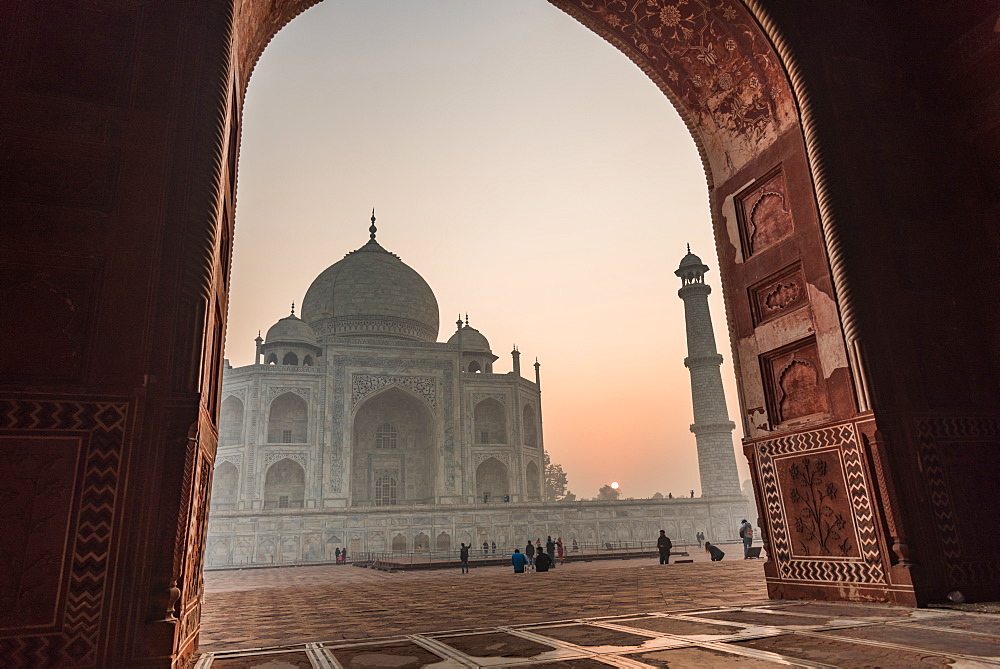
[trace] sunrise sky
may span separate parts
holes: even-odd
[[[321,271],[367,241],[371,207],[377,208],[379,242],[420,273],[436,293],[441,313],[440,342],[451,336],[459,312],[487,337],[499,359],[494,372],[511,370],[510,348],[517,343],[528,378],[536,355],[541,363],[545,448],[568,474],[570,490],[583,498],[595,497],[601,486],[618,480],[623,497],[700,493],[696,457],[681,301],[674,272],[687,244],[710,265],[711,303],[731,419],[739,419],[704,173],[691,137],[665,95],[623,54],[544,0],[506,0],[502,3],[461,0],[326,0],[281,31],[266,50],[251,79],[245,108],[239,176],[235,247],[226,355],[234,367],[254,362],[254,337],[285,315]],[[742,480],[748,477],[744,457],[737,455]]]

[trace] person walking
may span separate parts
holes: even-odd
[[[469,574],[469,551],[470,547],[465,545],[464,543],[461,543],[460,551],[461,573],[464,574]]]
[[[520,552],[519,549],[515,549],[512,555],[511,560],[513,567],[514,573],[524,573],[527,562],[525,555]]]
[[[482,547],[483,555],[485,556],[489,554],[489,545],[488,541],[484,540]]]
[[[551,562],[551,568],[555,569],[554,568],[555,564],[555,543],[550,535],[547,538],[545,549]]]
[[[705,551],[711,555],[711,561],[720,561],[724,558],[725,554],[722,550],[717,547],[706,541],[704,545],[705,547]]]
[[[572,550],[575,554],[579,549],[577,540],[574,538],[572,541]]]
[[[497,553],[497,548],[496,543],[494,540],[491,545],[492,553],[494,555],[498,554]]]
[[[556,549],[559,562],[561,565],[565,564],[565,555],[564,546],[560,536],[556,541]]]
[[[535,559],[535,572],[547,572],[552,565],[552,560],[546,552],[537,552]]]
[[[335,563],[338,564],[340,563],[340,559],[341,551],[339,547],[338,546],[335,550]]]
[[[705,537],[704,533],[699,531],[696,535],[696,540],[697,538],[699,548],[702,548]]]
[[[744,550],[744,559],[750,559],[748,554],[753,542],[753,526],[745,518],[741,520],[741,524],[739,530],[739,535],[743,542]]]
[[[525,548],[525,556],[528,562],[528,566],[532,566],[534,563],[535,547],[529,539]]]
[[[657,548],[659,553],[660,563],[661,565],[665,564],[669,564],[669,558],[672,547],[672,541],[666,536],[665,531],[661,529],[657,541]]]

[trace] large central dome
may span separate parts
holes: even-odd
[[[378,336],[432,342],[437,340],[439,328],[439,312],[436,299],[430,287],[419,274],[376,242],[373,216],[371,240],[322,272],[311,284],[302,303],[301,316],[323,340],[332,336]]]

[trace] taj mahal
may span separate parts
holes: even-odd
[[[543,502],[544,452],[540,364],[535,359],[533,378],[522,378],[519,350],[512,350],[512,372],[494,373],[495,355],[487,338],[460,316],[446,341],[439,341],[439,308],[433,290],[417,272],[377,242],[374,212],[367,243],[324,270],[308,287],[297,315],[294,308],[256,339],[256,364],[235,368],[226,363],[223,375],[218,451],[211,498],[206,567],[326,561],[336,552],[451,550],[461,542],[478,546],[486,540],[502,547],[522,545],[528,537],[558,535],[581,544],[649,540],[664,528],[676,541],[693,541],[697,532],[730,540],[740,519],[751,513],[747,499],[740,494],[732,438],[733,423],[727,417],[703,276],[708,268],[689,251],[677,272],[686,309],[695,423],[703,496],[691,499]]]

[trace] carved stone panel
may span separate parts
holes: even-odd
[[[815,338],[810,337],[762,356],[762,370],[769,413],[775,426],[791,421],[826,414],[828,406],[824,377]]]
[[[795,229],[790,206],[787,199],[787,188],[781,167],[754,183],[736,196],[737,215],[740,226],[740,231],[746,258],[774,245],[791,235]]]
[[[808,303],[808,291],[801,266],[796,264],[761,282],[750,288],[750,306],[755,326],[791,312]]]

